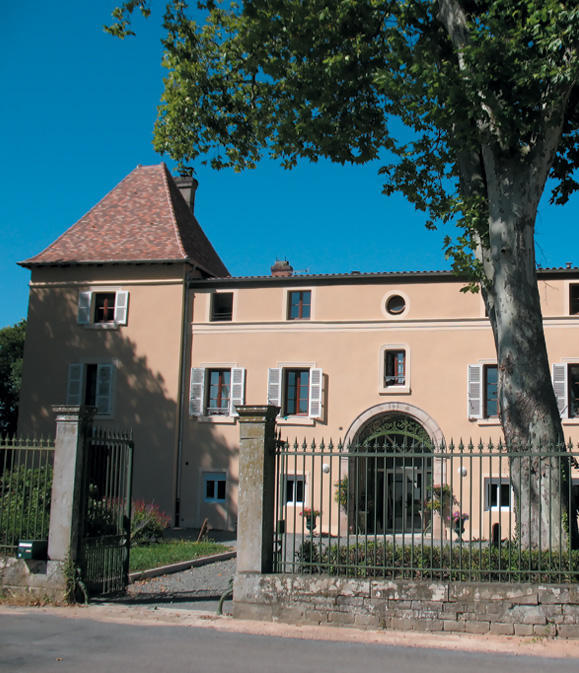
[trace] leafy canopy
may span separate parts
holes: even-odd
[[[13,326],[0,329],[0,435],[11,435],[15,433],[18,413],[18,402],[21,384],[23,355],[26,326],[27,321],[23,320]]]
[[[265,153],[290,169],[301,159],[327,158],[335,162],[357,164],[383,159],[384,193],[399,191],[428,216],[428,226],[434,227],[437,221],[453,221],[464,229],[454,245],[447,239],[448,252],[458,270],[472,269],[473,238],[484,245],[488,232],[488,196],[481,156],[486,149],[514,166],[531,165],[544,150],[543,138],[554,127],[558,128],[557,152],[550,159],[550,176],[553,180],[551,201],[563,205],[579,186],[574,172],[579,162],[579,91],[578,80],[579,8],[575,0],[248,0],[242,4],[208,1],[197,3],[205,18],[201,24],[189,15],[185,1],[169,0],[165,14],[165,89],[155,129],[155,148],[188,168],[197,159],[216,167],[253,168]],[[122,38],[130,34],[130,14],[137,8],[148,17],[149,0],[129,0],[115,10],[115,24],[107,29]],[[411,138],[405,142],[396,135],[400,121],[412,130]],[[476,156],[479,170],[465,168]]]

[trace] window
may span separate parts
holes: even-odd
[[[203,474],[204,486],[204,501],[207,502],[217,503],[226,501],[226,474],[223,472],[208,472]]]
[[[385,350],[385,356],[384,379],[384,387],[395,386],[402,386],[406,385],[406,355],[404,350]]]
[[[268,404],[280,407],[282,416],[304,416],[312,418],[320,418],[322,414],[322,391],[323,377],[322,370],[317,368],[293,367],[286,368],[273,368],[268,370]]]
[[[394,315],[399,315],[403,313],[406,307],[406,303],[403,297],[395,294],[389,297],[386,303],[386,309],[389,314]]]
[[[303,475],[286,475],[285,504],[291,504],[295,505],[304,503],[305,485],[305,479]]]
[[[475,364],[468,366],[467,396],[468,402],[468,417],[471,419],[499,419],[498,390],[498,369],[496,364]]]
[[[114,365],[110,363],[96,364],[88,364],[74,363],[69,365],[67,387],[67,405],[84,405],[96,407],[96,415],[112,415],[112,404]]]
[[[509,478],[485,478],[485,510],[510,510],[512,500],[511,493],[512,493]]]
[[[571,284],[569,287],[569,311],[570,315],[575,315],[579,314],[579,284]]]
[[[231,321],[233,312],[233,292],[221,292],[212,294],[211,301],[211,308],[210,321]]]
[[[562,418],[575,418],[579,417],[579,364],[575,363],[563,363],[559,364],[553,364],[552,369],[553,384],[560,414]]]
[[[85,291],[79,293],[77,323],[83,325],[115,326],[127,324],[128,299],[129,293],[126,291],[113,291],[99,292]]]
[[[296,369],[289,369],[285,371],[284,398],[284,415],[308,415],[309,411],[309,378],[310,374],[309,369],[304,370]]]
[[[245,383],[245,369],[236,367],[229,368],[192,368],[190,383],[190,415],[199,417],[210,416],[236,416],[235,406],[244,403]]]
[[[303,320],[310,319],[311,301],[311,291],[307,290],[308,291],[290,291],[288,294],[288,320]]]
[[[231,370],[220,369],[218,370],[207,370],[207,400],[206,415],[230,415],[230,392]]]

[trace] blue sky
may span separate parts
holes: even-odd
[[[137,20],[137,38],[121,41],[104,34],[101,26],[108,21],[115,0],[97,2],[21,0],[17,3],[5,3],[0,31],[0,79],[4,101],[0,108],[3,160],[0,166],[0,223],[2,238],[0,265],[0,328],[26,317],[29,273],[15,264],[43,250],[88,210],[138,164],[172,163],[154,152],[151,143],[153,123],[162,91],[159,3],[152,3],[158,12],[148,21]],[[447,268],[442,255],[443,232],[429,232],[423,226],[425,217],[400,197],[382,197],[379,163],[362,167],[341,167],[324,162],[303,165],[289,172],[268,161],[255,170],[241,174],[198,166],[197,219],[233,275],[265,275],[276,258],[288,258],[295,270],[314,273],[422,270]],[[545,267],[579,263],[579,199],[577,195],[565,208],[553,208],[543,201],[537,219],[537,260]]]

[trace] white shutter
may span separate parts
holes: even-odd
[[[322,370],[318,368],[312,368],[310,371],[309,396],[309,417],[314,418],[320,418],[322,414],[322,389],[323,377]]]
[[[205,376],[205,368],[192,368],[191,370],[190,389],[189,410],[190,416],[202,416],[204,408]]]
[[[468,380],[467,387],[468,409],[468,418],[473,419],[482,418],[482,380],[483,366],[479,364],[474,365],[468,365]]]
[[[66,399],[68,405],[80,405],[82,401],[83,365],[79,363],[68,364],[67,394]]]
[[[245,369],[241,368],[231,368],[231,383],[230,406],[230,415],[232,416],[237,415],[236,409],[236,405],[244,405]]]
[[[568,395],[567,364],[552,364],[552,374],[553,386],[561,418],[568,418]]]
[[[268,368],[268,379],[267,400],[269,405],[273,405],[281,408],[282,378],[282,368]]]
[[[90,324],[91,295],[93,294],[89,291],[84,291],[79,293],[78,309],[77,320],[78,324]]]
[[[99,364],[97,367],[97,376],[95,402],[97,409],[97,414],[102,415],[110,415],[112,411],[113,370],[113,364]]]
[[[123,325],[127,325],[127,319],[128,301],[129,295],[128,291],[117,291],[115,297],[114,320],[116,324]]]

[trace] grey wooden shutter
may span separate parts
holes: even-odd
[[[267,396],[268,404],[281,407],[282,387],[282,368],[268,368],[268,383]]]
[[[202,416],[204,408],[205,376],[205,368],[192,368],[191,370],[190,389],[189,410],[190,416]]]
[[[323,374],[321,369],[317,368],[312,368],[310,371],[309,394],[309,417],[314,418],[320,418],[322,414],[322,394]]]
[[[236,405],[244,405],[245,369],[241,368],[231,368],[231,384],[230,407],[230,416],[237,415],[236,409]]]
[[[482,404],[483,400],[482,395],[482,380],[483,366],[479,364],[468,365],[468,382],[467,387],[468,409],[468,418],[475,419],[482,418]]]
[[[68,365],[67,393],[66,398],[68,405],[80,405],[82,401],[83,365],[79,363],[73,363]]]
[[[116,291],[114,314],[114,320],[116,324],[122,325],[126,325],[127,323],[128,301],[129,297],[129,291]]]
[[[112,411],[113,376],[114,372],[112,364],[99,364],[97,367],[97,376],[95,402],[97,409],[97,413],[101,415],[110,415]]]
[[[552,376],[553,386],[561,418],[568,418],[568,393],[567,364],[552,364]]]
[[[78,324],[90,324],[91,295],[93,294],[89,291],[83,291],[79,293],[78,309],[77,320]]]

